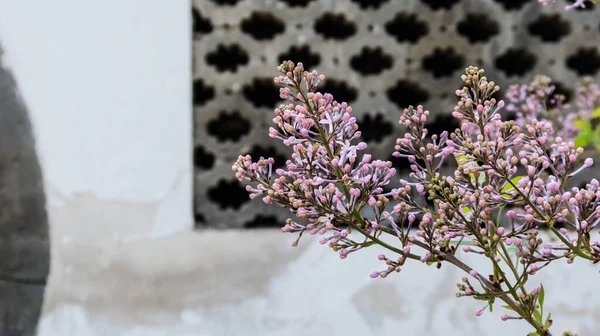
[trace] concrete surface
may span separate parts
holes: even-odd
[[[493,314],[486,313],[481,317],[476,317],[474,312],[483,306],[475,300],[455,298],[456,284],[465,273],[446,266],[440,270],[412,262],[400,273],[384,279],[371,279],[367,274],[384,266],[376,259],[381,250],[373,248],[341,260],[336,254],[309,237],[296,248],[290,247],[293,237],[274,230],[209,232],[181,233],[154,240],[145,240],[124,244],[100,258],[96,250],[76,245],[56,247],[65,261],[55,267],[47,296],[46,313],[41,325],[41,335],[81,336],[102,335],[152,336],[299,335],[374,335],[391,334],[428,336],[441,335],[487,335],[491,336],[524,335],[530,330],[522,322],[501,322],[502,308],[497,304]],[[596,306],[600,296],[595,288],[600,275],[597,267],[578,260],[574,265],[557,264],[534,278],[532,284],[542,281],[546,289],[546,310],[552,312],[557,332],[570,328],[581,336],[595,335],[600,315]],[[89,234],[71,225],[73,237],[84,237]],[[481,259],[467,258],[480,271],[485,265]]]

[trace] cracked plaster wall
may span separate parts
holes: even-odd
[[[523,335],[526,331],[520,323],[502,323],[496,314],[475,319],[474,312],[479,307],[472,301],[454,299],[455,283],[463,274],[447,267],[440,271],[415,264],[406,267],[403,273],[384,280],[372,280],[367,275],[379,266],[374,248],[344,260],[309,238],[296,249],[289,247],[293,238],[274,230],[192,232],[190,67],[189,2],[115,0],[91,3],[74,0],[60,0],[49,3],[25,1],[0,1],[0,34],[8,54],[3,63],[11,66],[30,110],[45,178],[52,237],[52,268],[39,335],[48,336],[124,335],[128,336],[191,335],[361,335],[384,334],[421,335]],[[556,265],[551,272],[544,272],[548,306],[557,322],[557,330],[571,327],[582,335],[593,335],[599,320],[597,304],[600,295],[593,288],[599,278],[598,268],[579,262],[572,266]]]

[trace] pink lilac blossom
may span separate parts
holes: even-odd
[[[497,299],[505,302],[517,316],[502,315],[502,320],[524,319],[542,335],[551,335],[548,328],[534,318],[541,287],[526,290],[527,276],[542,271],[549,263],[562,259],[570,264],[577,256],[595,262],[600,261],[600,246],[589,238],[600,222],[600,183],[594,179],[583,188],[567,188],[568,179],[594,165],[591,159],[579,160],[584,150],[574,146],[573,142],[556,134],[552,123],[524,113],[520,122],[502,120],[501,110],[513,108],[491,97],[500,88],[484,76],[484,69],[468,67],[462,77],[465,87],[455,92],[459,100],[452,114],[462,122],[461,128],[451,133],[430,134],[425,126],[430,115],[422,106],[410,107],[404,110],[399,122],[407,131],[396,143],[393,154],[410,162],[410,180],[401,179],[399,188],[383,191],[397,173],[389,161],[374,160],[366,151],[368,145],[359,141],[360,133],[352,109],[346,102],[336,102],[331,94],[317,92],[318,86],[325,77],[314,71],[305,71],[302,64],[286,61],[277,69],[283,74],[274,80],[281,85],[280,96],[292,102],[276,109],[269,135],[291,147],[293,152],[284,169],[273,170],[273,159],[260,157],[256,162],[249,156],[240,156],[232,168],[238,180],[252,182],[247,188],[251,198],[262,197],[263,202],[289,209],[296,218],[289,218],[281,231],[299,234],[294,246],[304,234],[320,235],[319,243],[328,245],[343,259],[369,246],[380,245],[392,254],[379,254],[378,260],[386,266],[369,274],[371,278],[383,278],[400,271],[409,259],[440,268],[444,262],[452,264],[472,276],[458,285],[458,297],[471,297],[488,303],[475,314],[479,316]],[[513,98],[508,105],[526,107],[526,112],[542,110],[540,96],[546,101],[552,94],[548,80],[541,78],[532,91],[522,87],[513,87]],[[494,274],[485,274],[466,265],[456,254],[462,244],[464,252],[476,254],[493,264]],[[443,176],[440,171],[441,164],[448,159],[456,160],[459,166],[451,176]],[[539,228],[547,228],[560,242],[546,243],[539,235]],[[559,230],[554,226],[560,223],[571,230]],[[503,224],[502,216],[509,221]]]
[[[538,74],[530,84],[513,84],[508,87],[505,97],[507,99],[506,110],[515,114],[515,124],[522,128],[536,120],[551,122],[554,130],[548,139],[552,140],[555,135],[567,141],[574,141],[579,131],[574,122],[580,119],[587,120],[591,119],[595,108],[600,107],[600,87],[589,77],[584,78],[576,90],[575,109],[571,106],[564,103],[566,97],[556,93],[551,78]]]

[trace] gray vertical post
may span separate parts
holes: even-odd
[[[43,303],[45,286],[50,267],[49,230],[41,169],[36,155],[34,138],[26,107],[22,101],[13,76],[1,61],[3,51],[0,45],[0,336],[24,336],[35,335]]]

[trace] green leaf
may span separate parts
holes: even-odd
[[[468,214],[469,213],[473,211],[468,207],[463,207],[463,210],[464,214]]]
[[[589,132],[592,132],[590,131],[583,131],[579,132],[574,141],[575,147],[585,147],[591,143],[593,134]]]
[[[510,180],[514,185],[518,185],[519,181],[528,176],[517,176],[515,177],[514,177]],[[508,182],[502,190],[502,193],[506,193],[509,191],[514,190],[513,186],[509,183]]]
[[[482,301],[488,301],[489,299],[487,297],[483,296],[472,296],[475,300]]]
[[[546,330],[550,328],[553,322],[551,318],[551,313],[549,313],[544,324],[544,329],[546,329]]]
[[[542,316],[539,310],[538,311],[537,309],[533,311],[533,315],[536,321],[541,324],[543,323],[542,318]]]
[[[545,296],[545,291],[543,285],[541,285],[540,292],[538,296],[538,302],[540,306],[541,312],[543,312],[543,308]]]
[[[475,174],[471,173],[469,174],[472,181],[477,181],[478,185],[484,182],[486,178],[486,174],[482,172],[481,172],[478,179],[475,178]],[[473,160],[469,160],[466,155],[462,155],[455,158],[458,164],[460,165],[461,163],[464,164]],[[479,167],[478,163],[474,160],[474,166]]]
[[[592,118],[596,118],[600,117],[600,107],[598,108],[596,108],[593,113],[592,116]]]
[[[471,161],[466,155],[462,155],[455,158],[458,164],[461,164],[461,160],[463,165],[464,164],[470,161]],[[474,163],[476,167],[479,167],[478,163],[475,161]]]
[[[576,120],[574,121],[573,122],[574,127],[575,126],[582,131],[592,131],[592,126],[590,121],[588,120]]]
[[[489,308],[490,313],[494,312],[493,311],[493,305],[494,304],[490,303]]]
[[[536,332],[532,332],[528,334],[526,335],[528,336],[540,336],[540,334]]]
[[[487,174],[488,173],[480,172],[478,180],[478,184],[480,185],[484,183],[484,181],[485,183],[487,178]]]
[[[505,306],[501,306],[504,308],[511,311],[515,311],[513,308],[507,305],[503,305]]]

